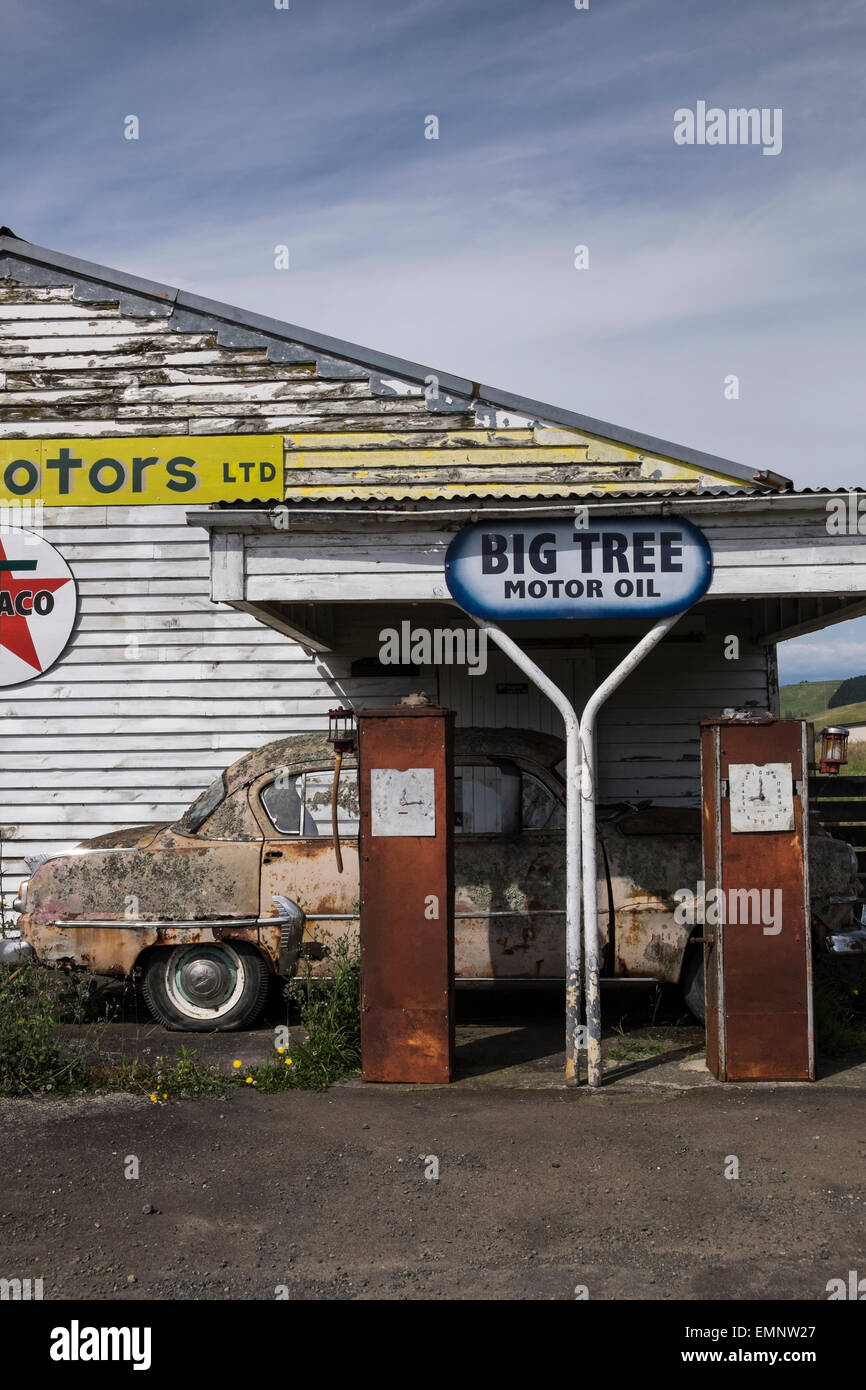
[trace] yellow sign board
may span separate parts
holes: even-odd
[[[0,502],[27,499],[54,506],[195,504],[236,500],[263,500],[283,496],[283,435],[182,436],[0,441]]]

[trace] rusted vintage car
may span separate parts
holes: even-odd
[[[108,976],[138,975],[151,1013],[167,1028],[194,1031],[238,1029],[252,1024],[262,1011],[272,977],[291,977],[303,952],[326,974],[328,942],[342,932],[357,936],[359,925],[358,797],[356,763],[347,755],[338,787],[338,828],[344,871],[338,873],[332,840],[333,751],[322,735],[295,735],[269,744],[238,760],[201,794],[176,823],[128,829],[99,836],[38,865],[16,901],[23,946],[45,964],[75,966]],[[564,746],[557,738],[514,730],[461,729],[455,736],[455,962],[457,979],[542,980],[561,978],[564,970],[565,828]],[[605,974],[682,983],[692,1011],[703,1014],[702,950],[688,944],[695,922],[678,920],[676,890],[697,887],[701,872],[699,810],[621,806],[600,808],[598,848],[599,904]],[[857,890],[854,854],[842,841],[815,838],[811,849],[821,929],[830,933],[841,923]]]

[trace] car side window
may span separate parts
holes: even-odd
[[[522,776],[521,823],[523,831],[561,830],[565,828],[566,818],[565,807],[545,784],[531,774],[524,772]]]
[[[333,771],[329,770],[290,775],[281,773],[260,792],[262,806],[271,822],[281,835],[302,838],[332,837],[332,823]],[[356,770],[346,770],[341,774],[338,795],[338,831],[341,836],[357,835],[359,825],[359,808]]]
[[[553,793],[536,777],[523,771],[507,759],[501,759],[494,765],[461,766],[455,769],[455,830],[457,834],[494,834],[512,836],[525,832],[563,829],[565,825],[565,809]]]
[[[280,776],[263,788],[260,795],[262,805],[268,817],[276,829],[282,834],[300,834],[301,826],[301,802],[298,787],[301,777],[297,776]]]
[[[520,789],[520,771],[515,765],[502,760],[499,765],[462,766],[455,769],[455,831],[459,834],[489,834],[512,835],[519,833]]]

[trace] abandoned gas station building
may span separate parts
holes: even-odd
[[[456,725],[563,736],[559,712],[493,644],[483,664],[412,664],[413,634],[474,627],[446,586],[444,553],[458,530],[478,520],[528,521],[641,517],[650,530],[674,515],[700,527],[713,552],[711,586],[603,708],[598,729],[598,801],[640,803],[694,815],[700,803],[700,722],[732,707],[779,712],[775,643],[866,612],[866,547],[863,535],[829,533],[826,490],[795,490],[786,478],[618,427],[29,244],[5,232],[0,239],[0,496],[6,525],[36,531],[54,546],[72,574],[78,597],[74,627],[58,657],[22,646],[22,615],[0,616],[3,884],[8,895],[27,872],[24,856],[65,849],[110,829],[175,820],[223,768],[256,747],[294,732],[324,730],[330,707],[391,705],[419,690],[456,712]],[[505,626],[578,709],[648,626],[636,618],[530,620]],[[400,634],[389,661],[380,633]]]

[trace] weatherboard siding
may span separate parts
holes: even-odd
[[[244,536],[246,595],[252,601],[268,602],[278,599],[299,602],[333,599],[343,585],[364,599],[381,600],[398,593],[406,602],[448,598],[443,569],[445,553],[459,522],[448,529],[402,520],[387,527],[372,523],[339,532],[332,527],[314,531],[300,518],[293,532],[250,532]],[[866,591],[866,558],[862,542],[846,536],[827,536],[820,501],[809,518],[786,517],[782,535],[773,514],[757,509],[741,516],[690,511],[686,514],[701,528],[712,546],[714,571],[708,597],[798,596],[802,594],[857,595]],[[647,526],[659,525],[661,518],[647,515]]]
[[[207,535],[187,527],[184,507],[123,509],[122,518],[106,520],[106,508],[45,509],[44,536],[66,556],[79,587],[79,621],[62,659],[44,677],[0,692],[0,822],[17,827],[14,840],[4,848],[4,869],[15,883],[27,872],[21,856],[45,848],[60,849],[112,827],[173,819],[222,767],[253,746],[285,731],[287,718],[271,694],[292,696],[298,712],[288,719],[296,727],[306,727],[330,701],[302,648],[242,613],[210,603]],[[263,671],[281,677],[259,694],[255,684]]]

